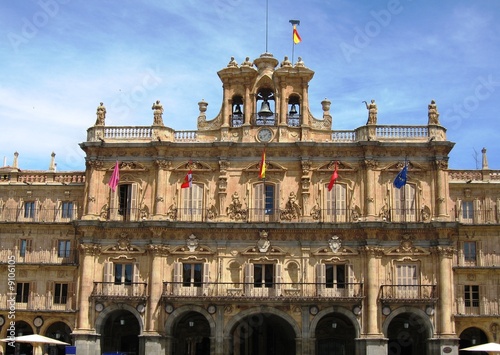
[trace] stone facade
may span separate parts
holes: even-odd
[[[247,59],[240,65],[233,59],[218,73],[223,85],[223,100],[220,112],[213,120],[206,117],[207,102],[200,101],[197,131],[176,131],[169,127],[159,100],[154,103],[151,127],[111,127],[105,125],[106,109],[102,103],[98,106],[96,124],[87,130],[87,140],[80,144],[86,155],[85,172],[21,171],[16,165],[0,169],[0,216],[1,272],[6,282],[0,283],[0,313],[4,320],[0,336],[8,337],[11,318],[17,334],[35,332],[76,344],[78,355],[121,351],[133,354],[287,354],[318,355],[334,353],[353,354],[458,354],[459,347],[498,339],[499,236],[500,172],[489,170],[483,149],[483,169],[472,171],[448,170],[448,155],[454,144],[446,139],[446,129],[439,124],[436,102],[431,101],[427,125],[403,126],[381,125],[375,100],[367,105],[368,124],[350,131],[333,131],[329,99],[322,102],[323,117],[315,119],[309,110],[308,85],[314,74],[300,58],[296,64],[265,54],[251,62]],[[392,183],[407,163],[406,184],[399,190]],[[108,183],[118,161],[119,182],[114,191]],[[46,347],[53,354],[63,354],[61,347]],[[4,353],[13,354],[13,348],[4,344]],[[17,283],[9,290],[9,277]],[[180,187],[187,179],[189,187]]]

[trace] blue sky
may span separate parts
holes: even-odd
[[[177,0],[173,1],[99,0],[23,0],[4,4],[0,16],[0,123],[0,153],[11,166],[14,151],[19,151],[20,169],[48,169],[51,153],[55,152],[59,171],[84,170],[84,156],[78,144],[86,139],[86,130],[94,124],[96,108],[101,100],[107,108],[106,125],[152,125],[152,103],[158,99],[164,104],[164,123],[176,130],[196,130],[199,100],[203,99],[209,103],[207,117],[214,118],[221,108],[222,86],[216,72],[226,66],[232,55],[240,64],[248,56],[252,61],[266,51],[266,0]],[[350,130],[366,124],[367,112],[362,101],[377,100],[379,124],[427,125],[427,106],[432,98],[437,101],[441,125],[447,128],[448,139],[456,143],[450,157],[449,167],[453,169],[475,169],[481,166],[481,148],[487,147],[489,168],[500,169],[500,148],[497,140],[500,126],[500,1],[496,0],[389,0],[354,1],[340,0],[268,0],[269,12],[267,51],[280,61],[286,56],[292,57],[291,19],[301,20],[298,29],[303,41],[294,48],[294,62],[300,56],[315,75],[309,85],[309,100],[313,116],[322,117],[321,102],[325,97],[332,101],[333,129]]]

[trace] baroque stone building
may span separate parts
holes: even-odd
[[[0,284],[1,336],[37,333],[76,344],[78,354],[108,353],[185,355],[214,354],[299,354],[304,355],[343,354],[458,354],[461,347],[499,339],[499,266],[500,172],[489,170],[484,149],[482,170],[448,170],[448,155],[455,144],[447,140],[434,100],[428,106],[429,115],[415,126],[380,125],[376,100],[366,103],[368,124],[350,131],[333,130],[329,100],[321,102],[323,117],[312,117],[307,88],[314,74],[300,58],[294,65],[286,57],[281,63],[268,53],[239,64],[233,59],[218,73],[223,85],[223,101],[219,114],[211,120],[206,117],[207,102],[200,101],[197,131],[177,131],[164,124],[162,102],[154,102],[152,126],[132,127],[106,127],[106,108],[100,103],[95,124],[87,130],[87,140],[80,144],[86,155],[86,171],[55,172],[54,154],[48,171],[19,170],[17,153],[13,165],[0,168],[0,271],[5,281]],[[29,351],[29,346],[18,343],[15,348],[3,344],[5,354]],[[407,169],[406,183],[399,189],[392,183],[403,168]],[[49,354],[63,354],[63,348],[44,346]],[[119,173],[117,187],[109,183],[117,165]],[[15,287],[6,282],[13,277]]]

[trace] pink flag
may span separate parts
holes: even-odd
[[[337,162],[335,162],[335,166],[334,171],[332,174],[328,187],[328,191],[331,191],[338,177],[338,169]]]
[[[118,187],[119,179],[119,162],[117,161],[110,179],[108,184],[113,192],[115,192],[117,185]]]

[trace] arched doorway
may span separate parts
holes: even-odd
[[[7,345],[5,355],[15,355],[20,354],[33,355],[33,345],[26,343],[22,343],[16,342],[14,347]],[[16,321],[15,325],[16,329],[16,336],[29,335],[34,333],[33,330],[29,324],[23,321]]]
[[[263,355],[296,355],[296,335],[294,330],[290,324],[282,318],[274,314],[266,313],[258,313],[245,316],[235,326],[232,331],[232,350],[231,354],[238,355],[252,355],[256,354]]]
[[[127,353],[127,355],[139,355],[139,344],[140,324],[134,314],[127,310],[120,309],[111,312],[108,314],[101,331],[101,350],[102,354],[120,352]]]
[[[487,343],[488,341],[486,334],[480,329],[475,327],[471,327],[466,329],[460,334],[459,349],[465,348],[476,345]],[[460,355],[486,355],[489,353],[483,352],[458,351]]]
[[[419,315],[411,312],[397,314],[390,322],[387,330],[388,344],[388,355],[427,355],[427,342],[429,331],[426,320]]]
[[[350,320],[344,315],[337,313],[333,313],[325,316],[319,321],[315,331],[316,345],[316,355],[327,355],[332,354],[347,355],[355,353],[355,347],[356,329]]]
[[[173,338],[175,339],[173,346],[173,354],[178,355],[210,355],[210,326],[204,315],[194,311],[190,311],[180,317],[177,321],[174,326]]]
[[[71,330],[68,325],[62,322],[57,322],[50,325],[45,332],[45,336],[58,340],[71,344],[72,343],[70,333],[71,335]],[[52,344],[44,346],[44,353],[51,355],[65,355],[65,345],[56,345]]]

